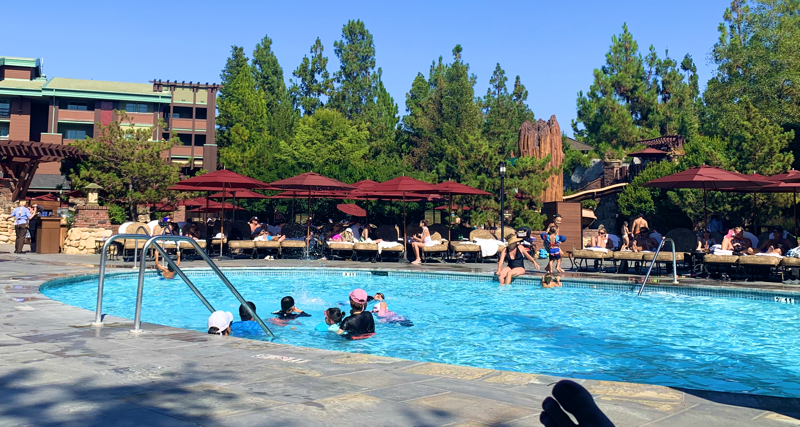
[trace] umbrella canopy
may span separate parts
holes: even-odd
[[[276,188],[286,190],[326,191],[347,190],[352,190],[354,187],[334,179],[323,176],[313,172],[307,172],[293,177],[273,182],[267,185]]]
[[[198,198],[190,199],[181,202],[183,205],[193,207],[201,206],[205,206],[207,201],[207,199],[203,197],[196,197]]]
[[[458,183],[451,181],[445,181],[434,186],[438,191],[440,193],[455,195],[491,195],[493,194],[482,190]]]
[[[664,151],[649,147],[642,150],[628,154],[629,157],[659,157],[668,155],[668,153]]]
[[[768,179],[772,181],[787,183],[800,183],[800,171],[795,170],[791,170],[787,172],[775,175],[769,177]]]
[[[354,204],[338,204],[337,209],[344,213],[352,216],[361,217],[366,217],[367,213],[364,209]]]
[[[52,193],[48,193],[48,194],[32,198],[29,200],[38,201],[59,201],[59,197]]]
[[[643,185],[645,187],[668,189],[695,189],[714,190],[752,187],[753,186],[765,186],[773,183],[765,178],[758,178],[709,166],[699,166],[651,181]]]
[[[470,211],[472,208],[468,206],[450,205],[451,206],[445,205],[444,205],[434,208],[434,210],[458,210],[459,208],[464,211]]]
[[[703,189],[703,195],[705,224],[708,225],[708,216],[706,208],[706,190],[729,190],[739,188],[743,189],[756,186],[761,187],[772,184],[772,181],[765,178],[752,177],[739,173],[703,165],[657,179],[644,184],[644,187],[667,189]]]
[[[209,173],[184,180],[169,188],[169,190],[190,191],[209,191],[231,189],[274,189],[267,184],[255,179],[244,176],[229,170],[219,170],[214,172]]]
[[[236,189],[232,190],[226,190],[224,194],[220,192],[211,195],[208,197],[212,199],[229,198],[252,199],[267,199],[270,197],[245,189]]]
[[[376,185],[379,183],[377,181],[369,180],[363,180],[352,184],[353,187],[358,188],[366,187]]]

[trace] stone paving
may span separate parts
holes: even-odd
[[[37,291],[40,284],[58,276],[97,273],[98,255],[11,255],[0,245],[0,390],[0,426],[32,425],[131,426],[232,425],[310,425],[483,426],[487,425],[538,426],[541,403],[558,379],[543,375],[516,373],[304,348],[207,334],[145,323],[145,333],[131,334],[132,320],[106,316],[104,327],[92,327],[93,313],[48,299]],[[640,384],[579,380],[595,397],[601,407],[618,426],[800,426],[800,399],[791,399],[687,390]],[[221,266],[298,266],[311,264],[292,261],[237,260],[220,262]],[[314,263],[349,268],[375,268],[375,263],[340,262]],[[459,271],[492,270],[492,264],[446,265]],[[204,267],[199,260],[184,267]]]

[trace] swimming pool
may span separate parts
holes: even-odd
[[[283,326],[271,325],[277,343],[495,369],[569,377],[654,384],[696,389],[794,397],[800,397],[800,305],[793,305],[792,296],[764,293],[651,287],[637,299],[634,285],[606,280],[566,279],[564,288],[542,290],[534,280],[516,280],[513,285],[501,287],[489,277],[480,275],[353,271],[308,268],[300,270],[280,269],[224,270],[245,298],[254,302],[262,318],[280,307],[280,298],[292,294],[298,307],[313,315]],[[323,319],[323,310],[334,305],[347,310],[347,294],[358,286],[370,293],[385,293],[390,310],[413,321],[413,327],[376,321],[376,337],[351,342],[331,333],[313,330]],[[179,279],[164,281],[150,275],[145,284],[142,321],[206,332],[208,311]],[[43,295],[88,310],[95,310],[97,282],[96,276],[54,281],[41,287]],[[108,275],[105,284],[104,313],[133,319],[137,275],[126,273]],[[209,270],[186,270],[187,274],[217,310],[231,311],[238,321],[238,302]]]

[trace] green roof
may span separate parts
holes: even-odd
[[[5,80],[0,80],[0,96],[5,95],[18,96],[41,97],[41,88],[47,82],[43,79],[31,80],[19,80],[7,79]]]
[[[172,94],[153,92],[153,84],[141,83],[130,83],[89,80],[54,77],[42,87],[42,95],[47,96],[56,96],[78,98],[85,98],[126,101],[153,102],[170,103]]]
[[[10,66],[33,67],[37,67],[39,60],[35,58],[12,57],[10,56],[0,56],[0,66],[6,65]]]
[[[46,87],[48,89],[56,89],[116,93],[137,94],[154,95],[153,85],[151,84],[114,82],[65,78],[55,77],[50,80]]]

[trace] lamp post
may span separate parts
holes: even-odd
[[[500,215],[501,215],[500,240],[505,242],[504,229],[505,216],[504,213],[504,204],[505,194],[504,181],[506,174],[506,161],[500,161],[498,167],[499,165],[499,173],[501,181],[501,195],[500,199],[501,209]]]

